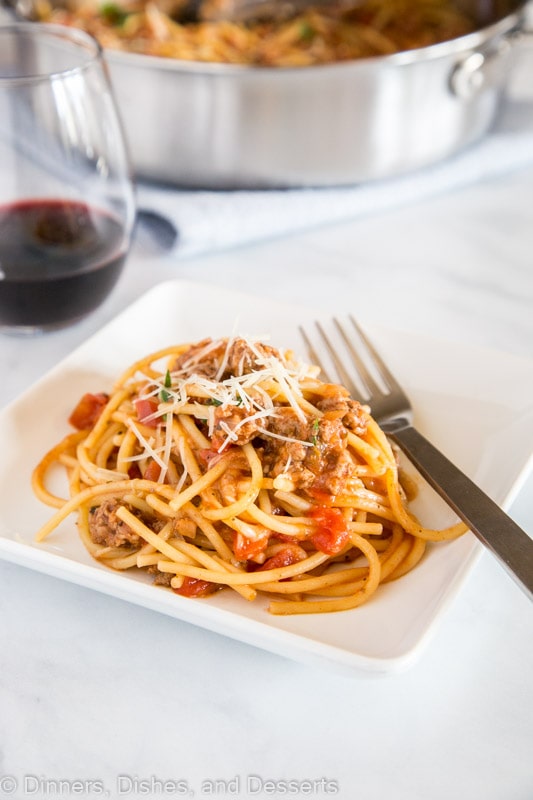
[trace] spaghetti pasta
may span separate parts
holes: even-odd
[[[464,35],[475,29],[474,21],[461,11],[454,0],[356,0],[351,8],[346,2],[313,8],[288,19],[265,21],[236,22],[227,20],[204,20],[189,22],[185,16],[188,6],[184,0],[126,0],[100,3],[96,0],[76,0],[56,8],[51,0],[36,0],[35,6],[39,20],[80,27],[95,36],[105,48],[162,57],[192,61],[252,65],[268,67],[302,67],[385,55],[428,46]]]
[[[183,596],[198,597],[229,587],[249,601],[266,594],[273,614],[316,613],[355,608],[368,600],[381,585],[411,571],[423,556],[427,542],[456,538],[466,530],[462,523],[440,531],[424,528],[408,509],[394,450],[366,407],[353,400],[342,386],[320,381],[317,369],[258,341],[236,337],[166,348],[130,365],[109,394],[85,394],[69,418],[76,429],[50,450],[33,471],[33,487],[37,497],[57,510],[36,535],[41,542],[75,512],[81,538],[93,558],[114,569],[147,569],[158,583]],[[70,498],[61,499],[45,487],[49,468],[58,462],[69,476]]]

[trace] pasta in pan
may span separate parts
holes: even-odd
[[[153,574],[154,582],[191,598],[230,588],[249,601],[267,594],[272,614],[314,613],[352,609],[367,601],[380,586],[411,571],[423,556],[427,542],[456,538],[466,530],[462,523],[440,531],[424,528],[409,510],[394,450],[366,407],[353,400],[342,386],[320,381],[317,368],[299,362],[292,354],[249,339],[235,337],[170,347],[130,365],[109,394],[85,394],[69,418],[76,430],[46,454],[33,473],[33,488],[39,499],[58,510],[36,535],[41,542],[70,514],[77,514],[80,537],[93,558],[116,570],[141,569]],[[62,464],[69,476],[70,498],[60,498],[47,489],[47,475],[52,464]]]
[[[274,21],[237,22],[208,19],[192,22],[184,18],[189,4],[185,1],[160,0],[156,2],[99,2],[89,0],[67,3],[66,7],[56,7],[48,0],[36,0],[37,16],[40,20],[81,27],[96,37],[104,47],[149,55],[194,61],[281,67],[301,67],[391,54],[401,51],[424,47],[459,37],[475,30],[475,23],[455,5],[454,0],[355,0],[351,8],[346,0],[341,4],[331,3],[330,7],[311,8],[291,18]],[[207,15],[210,5],[204,3]]]

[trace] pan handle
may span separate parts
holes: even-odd
[[[450,77],[450,88],[453,94],[462,100],[469,100],[478,95],[485,89],[502,85],[505,79],[506,72],[510,65],[510,58],[511,54],[515,55],[517,50],[524,49],[529,49],[533,47],[533,20],[529,20],[531,27],[524,26],[503,36],[484,51],[479,50],[471,52],[455,65]]]

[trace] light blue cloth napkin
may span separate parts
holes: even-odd
[[[141,184],[138,188],[138,202],[141,224],[157,224],[157,215],[168,221],[167,239],[176,255],[185,257],[223,250],[236,246],[297,232],[319,225],[343,221],[400,207],[481,181],[504,175],[533,163],[533,101],[508,100],[498,122],[485,138],[456,155],[436,165],[399,178],[358,185],[353,187],[256,191],[207,191],[158,188]],[[168,236],[168,229],[177,231],[176,237]]]

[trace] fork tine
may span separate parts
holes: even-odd
[[[305,330],[302,326],[299,326],[300,333],[304,341],[309,357],[315,365],[319,367],[322,373],[326,380],[331,380],[324,365],[312,343]]]
[[[351,376],[345,367],[342,361],[339,357],[330,339],[319,322],[315,323],[324,343],[342,383],[345,385],[353,396],[361,396],[361,391],[355,384]]]
[[[333,316],[330,329],[315,321],[316,331],[307,333],[300,327],[301,334],[311,357],[323,372],[325,380],[338,381],[346,387],[354,399],[371,407],[374,418],[380,422],[389,425],[394,421],[400,420],[404,423],[412,418],[412,409],[408,396],[388,368],[374,346],[364,333],[352,315],[346,321],[341,322]],[[350,320],[354,332],[350,334]],[[334,374],[335,378],[328,377],[328,369],[330,375]],[[311,340],[316,342],[314,347]]]
[[[378,369],[381,377],[389,390],[400,390],[400,385],[388,368],[379,354],[352,315],[348,317],[373,359],[375,365]],[[355,355],[353,348],[351,350]]]
[[[372,376],[351,340],[337,318],[334,318],[333,321],[341,336],[350,354],[351,359],[357,368],[359,376],[364,383],[366,389],[370,394],[379,395],[383,392]],[[355,326],[362,340],[370,351],[368,340],[363,336],[359,327],[355,322],[351,315],[349,318]]]

